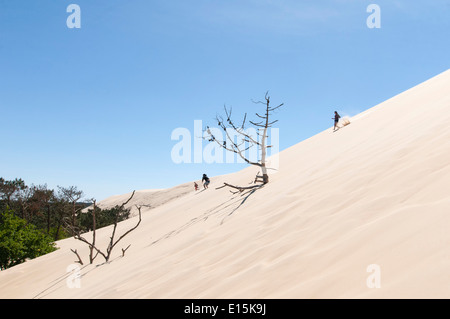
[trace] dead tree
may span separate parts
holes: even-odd
[[[82,208],[81,207],[77,209],[76,205],[79,200],[84,196],[83,191],[79,190],[78,190],[76,186],[71,186],[66,188],[64,187],[58,186],[60,197],[63,200],[67,202],[70,206],[71,224],[72,222],[73,227],[75,227],[76,220],[76,216]]]
[[[92,235],[93,233],[92,241],[92,245],[89,247],[90,251],[89,257],[91,265],[96,257],[97,257],[98,253],[99,252],[97,252],[94,257],[94,250],[96,238],[96,208],[97,208],[95,199],[92,199],[93,205],[93,209],[92,213],[93,219],[92,218],[93,224],[93,230]]]
[[[115,221],[113,225],[112,233],[106,252],[101,251],[96,245],[96,203],[93,199],[94,208],[93,215],[93,220],[92,241],[90,242],[82,236],[80,229],[69,225],[71,227],[74,234],[74,238],[81,241],[85,243],[89,246],[90,251],[89,258],[91,265],[99,253],[104,258],[107,263],[109,261],[114,247],[127,235],[134,230],[140,225],[141,221],[141,206],[136,206],[138,210],[139,214],[139,220],[136,225],[127,231],[117,239],[115,240],[116,231],[119,220],[119,215],[120,211],[124,209],[125,205],[134,197],[135,191],[134,190],[131,196],[126,202],[121,204],[118,208]],[[126,251],[130,246],[129,244],[128,247],[122,250],[122,256],[124,256]],[[78,257],[80,263],[81,263],[81,259],[76,251],[72,250]]]
[[[226,139],[222,140],[218,139],[211,131],[209,127],[206,128],[204,138],[210,142],[214,142],[227,151],[235,153],[247,163],[259,167],[261,171],[261,175],[257,175],[255,179],[255,183],[260,181],[263,185],[269,183],[268,169],[266,160],[267,150],[272,145],[267,145],[268,129],[279,120],[271,121],[270,118],[274,111],[283,106],[283,103],[274,107],[270,106],[270,97],[266,91],[264,101],[253,101],[253,103],[265,105],[265,109],[263,114],[256,113],[258,121],[248,121],[256,129],[257,135],[256,137],[249,133],[246,127],[247,124],[247,113],[245,113],[241,125],[237,125],[232,119],[232,109],[227,109],[224,105],[226,119],[220,116],[216,116],[217,125],[225,132]],[[252,147],[257,147],[260,155],[259,160],[252,160],[244,153]],[[261,184],[247,187],[242,187],[224,183],[223,187],[228,186],[242,191],[251,188],[261,187]],[[230,131],[238,133],[238,141],[234,141],[234,135]]]
[[[97,208],[95,199],[92,199],[93,205],[92,217],[93,221],[92,237],[92,241],[90,242],[81,235],[81,229],[74,224],[74,222],[66,222],[66,226],[70,229],[75,239],[79,240],[85,243],[89,246],[89,261],[91,265],[99,253],[103,254],[96,246],[96,215]],[[77,250],[72,250],[71,250],[78,258],[78,262],[83,265],[81,258],[77,252]],[[96,252],[94,256],[94,251]]]
[[[108,261],[111,255],[111,253],[113,249],[116,245],[118,243],[127,235],[138,227],[141,221],[141,208],[140,206],[136,206],[139,212],[139,220],[137,224],[126,232],[115,241],[114,240],[115,233],[117,225],[117,220],[114,224],[112,235],[110,238],[110,242],[107,248],[107,254],[105,258],[107,262]],[[130,245],[124,250],[122,250],[123,255],[124,255],[126,250],[128,249]]]

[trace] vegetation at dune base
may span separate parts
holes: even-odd
[[[65,187],[58,186],[57,190],[50,189],[46,185],[26,185],[22,179],[6,180],[0,176],[0,270],[12,267],[25,261],[48,253],[57,249],[54,241],[75,236],[74,229],[79,234],[93,230],[93,210],[90,206],[94,200],[83,202],[84,193],[75,186]],[[123,207],[116,207],[109,209],[101,209],[95,206],[96,225],[97,229],[122,221],[130,217],[130,210]]]
[[[20,264],[28,259],[32,259],[56,250],[55,245],[51,237],[37,229],[34,225],[28,224],[26,220],[16,216],[8,208],[1,212],[0,219],[0,268],[1,270]]]

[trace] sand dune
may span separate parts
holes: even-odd
[[[144,208],[141,225],[122,242],[108,264],[98,257],[95,264],[82,266],[80,288],[70,288],[66,282],[70,275],[66,269],[76,259],[69,249],[76,248],[87,263],[87,249],[84,244],[73,239],[58,241],[59,250],[4,271],[0,272],[0,298],[450,298],[450,213],[450,70],[441,74],[350,119],[352,123],[335,132],[330,128],[280,153],[279,171],[271,176],[270,183],[258,191],[232,194],[225,188],[216,190],[224,181],[244,185],[252,181],[257,171],[253,166],[236,173],[212,178],[210,190],[194,192],[190,182],[172,189],[138,193],[133,204],[150,205]],[[380,288],[372,288],[367,283],[371,275],[370,264],[379,268]],[[99,246],[106,248],[110,227],[98,231]],[[120,223],[120,233],[136,224],[137,217]],[[108,199],[104,204],[113,204],[126,196]],[[122,258],[120,248],[132,245]]]
[[[155,208],[165,204],[173,200],[184,196],[192,192],[193,187],[193,183],[185,183],[169,189],[158,189],[140,190],[136,190],[133,196],[131,198],[132,192],[120,195],[112,196],[97,203],[100,208],[105,209],[111,208],[117,205],[121,205],[129,200],[126,206],[130,208],[131,216],[138,216],[138,210],[136,206],[138,206],[149,208]],[[92,206],[85,209],[85,211],[90,208],[92,208]]]

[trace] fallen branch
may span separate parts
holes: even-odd
[[[227,187],[225,186],[230,187],[236,189],[237,189],[241,192],[245,190],[250,189],[259,188],[263,186],[264,185],[255,185],[243,187],[239,186],[232,185],[227,183],[225,183],[223,184],[225,185],[220,188],[225,187]]]

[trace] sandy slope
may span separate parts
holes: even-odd
[[[193,187],[193,183],[185,183],[169,189],[136,190],[132,197],[132,192],[125,194],[112,196],[97,203],[98,206],[103,209],[111,208],[117,205],[121,205],[128,201],[126,207],[131,208],[131,216],[138,216],[138,210],[136,206],[146,207],[152,209],[158,207],[192,192]],[[93,207],[91,206],[83,210],[86,211]]]
[[[450,298],[450,292],[450,121],[450,70],[354,117],[351,124],[334,133],[329,129],[280,153],[280,171],[271,176],[271,183],[254,193],[232,194],[226,189],[214,190],[225,181],[237,184],[249,184],[257,170],[251,167],[235,174],[213,178],[211,188],[201,192],[184,192],[177,188],[166,190],[156,208],[145,208],[141,225],[120,243],[111,262],[105,265],[99,256],[96,264],[81,267],[81,288],[68,288],[66,268],[76,259],[69,249],[76,248],[87,261],[87,248],[81,243],[69,238],[59,242],[59,250],[0,273],[0,298],[429,298]],[[368,277],[367,266],[377,264],[381,271],[381,288],[369,288],[366,283]],[[106,247],[110,228],[99,230],[100,247]],[[134,217],[120,224],[122,232],[137,223]],[[131,247],[122,259],[120,249],[131,243]],[[153,205],[150,191],[147,204]]]

